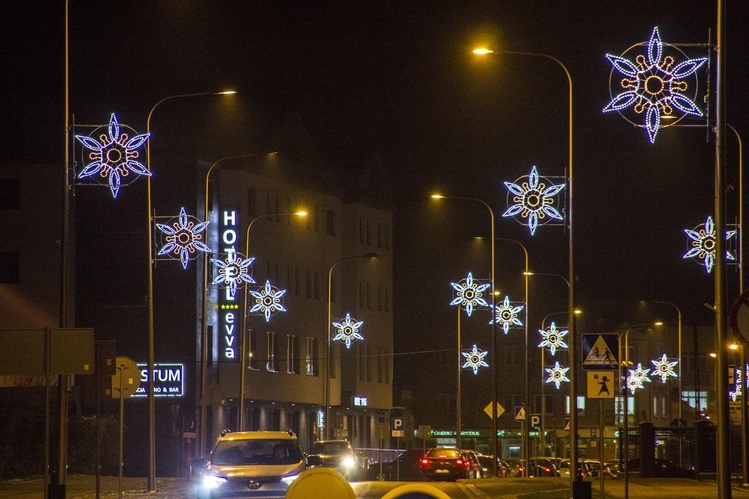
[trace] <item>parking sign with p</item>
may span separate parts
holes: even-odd
[[[391,437],[403,437],[405,430],[405,423],[404,418],[400,417],[392,417],[391,420]]]

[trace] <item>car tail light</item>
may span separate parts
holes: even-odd
[[[422,458],[420,461],[421,466],[424,467],[429,466],[430,462],[431,461],[427,458]]]
[[[460,466],[464,465],[464,461],[462,459],[458,458],[456,461],[456,463],[459,467]],[[465,464],[467,465],[468,463],[466,462]]]

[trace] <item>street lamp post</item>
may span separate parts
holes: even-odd
[[[242,339],[240,353],[240,380],[238,422],[238,431],[244,431],[245,427],[245,419],[244,415],[245,409],[245,392],[247,361],[247,338],[249,331],[247,324],[248,298],[249,291],[245,285],[242,311],[243,317]],[[307,215],[307,211],[299,210],[301,211],[290,212],[268,213],[256,216],[248,223],[246,231],[245,257],[249,257],[250,239],[250,233],[252,225],[259,219],[282,215],[291,215],[303,217]]]
[[[452,199],[470,201],[476,202],[482,204],[488,211],[490,215],[491,273],[491,295],[492,299],[491,306],[493,320],[491,321],[492,325],[492,409],[492,454],[493,452],[492,466],[493,476],[497,476],[497,459],[498,455],[497,438],[497,361],[498,357],[497,352],[497,341],[496,320],[494,316],[496,308],[495,267],[495,217],[492,208],[485,202],[477,198],[454,196],[446,196],[438,194],[433,194],[430,198],[437,199]]]
[[[207,426],[205,421],[207,416],[206,406],[207,398],[206,394],[207,374],[207,359],[208,355],[207,346],[207,300],[208,278],[208,255],[205,251],[203,254],[201,316],[201,346],[199,402],[200,410],[199,425],[200,429],[199,444],[199,448],[200,456],[204,456],[206,448],[206,434]],[[204,209],[203,216],[205,220],[208,220],[209,204],[209,188],[210,176],[214,169],[219,166],[222,162],[235,159],[250,158],[258,155],[258,153],[249,153],[246,154],[223,157],[210,164],[206,172],[204,186]]]
[[[324,385],[325,393],[325,438],[330,440],[331,426],[329,417],[330,413],[330,380],[331,358],[331,332],[332,310],[332,275],[334,267],[338,264],[344,261],[358,259],[378,258],[378,253],[371,252],[364,255],[360,255],[340,258],[330,265],[328,273],[327,319],[327,349],[326,358],[325,381]]]
[[[153,226],[151,177],[149,174],[146,178],[147,186],[147,220],[148,224],[147,231],[148,255],[147,298],[148,328],[148,396],[149,430],[149,463],[148,486],[149,493],[155,491],[155,403],[154,380],[154,359],[155,355],[154,338],[153,282]],[[209,92],[173,95],[161,99],[150,109],[147,119],[147,135],[150,136],[150,125],[152,116],[157,107],[164,102],[170,100],[203,96],[218,95],[229,95],[237,92],[231,91],[224,91],[220,92]],[[150,139],[146,144],[146,161],[148,170],[152,171],[150,158],[151,145]]]
[[[568,300],[569,328],[569,337],[568,342],[570,354],[570,412],[569,418],[571,439],[570,444],[570,453],[571,469],[577,469],[578,451],[577,432],[578,428],[577,411],[577,377],[575,373],[575,351],[577,343],[574,320],[574,285],[575,281],[574,266],[573,210],[573,88],[571,75],[567,67],[558,59],[548,54],[532,52],[506,51],[500,51],[499,54],[506,54],[546,58],[557,64],[565,73],[568,83],[568,193],[567,220],[568,240],[568,267],[569,293]],[[477,49],[472,52],[479,55],[496,53],[488,49]],[[570,473],[570,490],[574,491],[575,473]]]

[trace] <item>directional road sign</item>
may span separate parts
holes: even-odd
[[[514,419],[517,421],[525,421],[526,419],[526,414],[525,407],[523,406],[515,406],[514,409]]]
[[[581,367],[585,370],[609,370],[618,368],[619,349],[618,334],[582,334],[582,356],[583,362]]]

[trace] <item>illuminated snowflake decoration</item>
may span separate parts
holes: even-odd
[[[266,322],[270,321],[272,315],[277,312],[287,312],[282,303],[282,298],[286,291],[271,285],[270,281],[266,281],[265,286],[255,290],[250,290],[250,293],[254,299],[254,306],[248,311],[252,314],[260,313],[264,315]]]
[[[554,383],[557,389],[559,389],[562,382],[567,382],[571,381],[567,378],[566,373],[571,368],[567,367],[561,367],[558,361],[550,368],[545,368],[546,373],[549,375],[545,382],[548,384]]]
[[[566,186],[562,184],[554,185],[547,178],[539,177],[536,166],[533,166],[530,174],[519,178],[514,182],[503,182],[509,191],[507,198],[508,209],[503,213],[502,217],[513,217],[520,223],[529,227],[531,235],[535,234],[536,226],[545,224],[553,220],[563,220],[563,216],[554,206],[558,194]]]
[[[476,345],[473,345],[472,351],[466,352],[461,352],[465,359],[465,361],[461,368],[471,368],[475,376],[478,372],[479,368],[484,367],[489,367],[488,363],[484,359],[488,352],[484,351],[478,350]]]
[[[519,313],[523,310],[524,305],[516,306],[516,304],[511,303],[509,297],[506,295],[501,305],[495,305],[495,318],[489,323],[492,324],[496,323],[501,326],[505,334],[508,334],[510,328],[515,326],[522,327],[523,325],[522,321],[518,318]]]
[[[568,330],[557,330],[554,322],[552,322],[550,326],[545,330],[538,330],[543,339],[539,345],[537,346],[543,348],[548,347],[552,355],[555,355],[556,349],[561,348],[567,348],[567,344],[562,339],[568,334]]]
[[[736,376],[735,384],[734,389],[729,392],[729,396],[733,402],[736,402],[741,395],[743,382],[742,378],[741,369],[739,368],[735,370]]]
[[[349,313],[347,313],[345,319],[340,322],[333,322],[333,326],[337,328],[337,334],[333,337],[333,341],[344,341],[347,349],[350,348],[352,340],[364,340],[363,336],[357,332],[363,323],[363,321],[357,321],[351,318]]]
[[[250,284],[256,284],[250,273],[251,265],[254,261],[255,257],[246,258],[241,254],[232,251],[226,254],[225,258],[221,259],[210,259],[217,269],[217,274],[211,283],[223,286],[228,287],[232,296],[234,296],[239,285]]]
[[[138,150],[146,141],[151,134],[141,134],[131,138],[125,133],[121,133],[120,126],[115,115],[112,113],[108,128],[108,135],[101,134],[99,140],[86,136],[78,135],[74,136],[85,148],[91,151],[88,155],[89,161],[77,177],[82,178],[90,177],[98,174],[102,178],[106,178],[113,196],[117,197],[124,178],[133,172],[139,175],[152,176],[146,166],[136,160],[139,155]]]
[[[646,369],[642,367],[641,363],[638,363],[636,369],[632,370],[630,368],[628,377],[626,379],[627,388],[634,394],[636,390],[644,388],[643,383],[652,381],[648,377],[649,372],[650,374],[650,369]]]
[[[661,125],[661,116],[672,116],[675,109],[686,115],[704,116],[693,99],[684,94],[689,86],[685,78],[693,74],[708,60],[707,58],[689,59],[675,65],[675,56],[664,54],[664,47],[657,27],[655,27],[647,44],[647,55],[638,54],[633,62],[622,57],[608,54],[606,56],[615,70],[624,76],[619,83],[623,91],[612,98],[611,102],[604,108],[602,112],[620,111],[630,107],[639,115],[644,114],[644,124],[639,126],[646,128],[650,142],[654,143],[656,135]],[[674,47],[666,43],[665,47]]]
[[[712,217],[708,216],[706,222],[697,226],[693,230],[685,229],[684,231],[688,237],[689,249],[683,256],[683,259],[691,258],[701,262],[707,273],[711,272],[714,265],[716,236],[715,231],[715,226]],[[725,238],[727,244],[730,244],[737,234],[737,230],[727,230]],[[726,250],[726,260],[733,262],[737,259],[730,250]]]
[[[661,377],[662,382],[665,383],[668,377],[679,377],[674,370],[674,368],[678,363],[678,361],[673,361],[669,362],[667,355],[663,354],[659,360],[650,360],[654,367],[653,371],[650,375],[654,377]]]
[[[465,309],[468,316],[470,316],[476,306],[490,307],[488,303],[483,297],[485,290],[490,287],[490,284],[481,284],[473,279],[472,275],[470,272],[466,278],[457,283],[451,283],[451,285],[456,291],[456,296],[449,305],[457,305]]]
[[[181,208],[179,217],[177,221],[170,224],[155,224],[158,229],[165,235],[166,244],[162,247],[158,253],[159,256],[168,255],[175,258],[179,258],[184,269],[187,269],[189,261],[197,251],[206,252],[210,253],[211,249],[202,241],[203,237],[202,234],[210,222],[196,222],[194,217],[188,216],[184,208]]]

